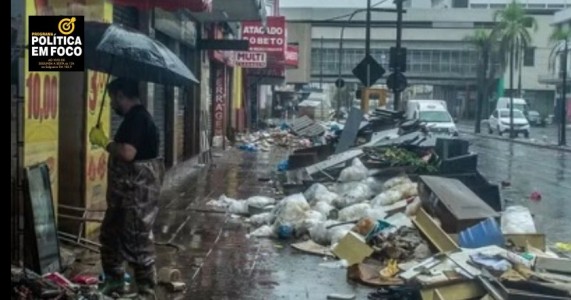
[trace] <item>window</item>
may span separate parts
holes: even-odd
[[[453,0],[452,7],[455,8],[468,8],[468,0]]]
[[[526,48],[524,52],[524,60],[523,62],[524,66],[529,67],[530,67],[534,66],[535,58],[535,48]]]
[[[495,110],[492,115],[493,115],[494,118],[497,118],[498,116],[498,112],[499,111]]]

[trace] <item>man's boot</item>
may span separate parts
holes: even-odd
[[[138,293],[139,299],[144,300],[156,300],[157,298],[155,288],[156,287],[150,284],[141,284],[139,285],[138,286]]]
[[[127,289],[124,279],[107,278],[104,282],[99,285],[98,289],[103,295],[108,296],[115,296],[115,297],[123,295],[127,293]]]

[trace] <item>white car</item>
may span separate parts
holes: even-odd
[[[488,131],[491,135],[494,131],[501,135],[504,133],[509,133],[510,129],[510,109],[496,109],[492,114],[489,119],[488,127]],[[516,136],[522,132],[525,138],[529,138],[530,125],[527,119],[524,115],[521,110],[517,109],[513,109],[513,129]]]

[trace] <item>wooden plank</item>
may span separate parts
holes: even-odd
[[[430,241],[440,252],[444,252],[453,251],[459,249],[458,246],[434,221],[423,208],[420,208],[416,215],[413,219],[413,222],[419,229]]]
[[[525,250],[527,247],[528,242],[530,246],[537,248],[543,251],[547,250],[546,249],[546,238],[545,234],[503,234],[507,242],[512,242],[515,246],[524,248]]]

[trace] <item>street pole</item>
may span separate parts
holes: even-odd
[[[323,36],[321,37],[320,46],[320,81],[319,86],[322,91],[323,87],[322,88],[323,82],[323,46]]]
[[[564,51],[562,59],[563,60],[562,65],[563,65],[562,76],[562,88],[560,104],[560,137],[559,146],[566,146],[566,117],[567,93],[567,65],[568,63],[567,58],[569,50],[568,43],[568,39],[565,39],[565,44]]]
[[[514,93],[515,93],[513,84],[514,78],[514,60],[515,44],[513,41],[512,44],[510,48],[510,62],[509,60],[510,68],[510,75],[509,79],[510,89],[510,99],[509,122],[509,126],[510,130],[509,135],[510,138],[515,138],[514,130],[513,125],[513,120],[514,114],[513,116],[514,109],[513,105],[514,101]]]
[[[371,21],[371,0],[367,0],[366,22],[365,53],[365,57],[368,57],[370,54],[370,47]],[[370,66],[367,65],[367,73],[366,88],[370,88]]]
[[[397,21],[396,28],[397,26],[396,39],[396,49],[397,53],[400,53],[401,48],[402,34],[402,24],[403,4],[403,0],[395,0],[396,4],[397,12]],[[397,111],[399,110],[399,105],[401,98],[401,92],[397,90],[394,91],[394,110]],[[396,70],[395,68],[395,73],[397,77],[398,78],[400,71],[400,67],[397,66]]]

